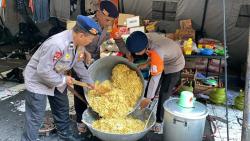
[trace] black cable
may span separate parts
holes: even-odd
[[[224,41],[223,39],[224,45],[224,53],[225,65],[224,63],[225,71],[225,85],[226,101],[226,112],[227,128],[227,141],[229,141],[229,128],[228,113],[228,92],[227,94],[228,88],[228,82],[227,75],[228,77],[227,70],[227,43],[226,34],[227,36],[226,31],[226,11],[225,4],[225,0],[223,0],[223,33]]]

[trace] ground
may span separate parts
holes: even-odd
[[[24,119],[24,103],[25,98],[24,98],[26,91],[24,90],[24,86],[23,84],[19,84],[17,85],[16,83],[6,82],[0,81],[0,112],[1,110],[0,119],[0,141],[19,141],[24,129],[25,120]],[[160,141],[162,136],[157,134],[150,133],[142,140],[146,140],[148,141],[152,140],[156,141]],[[54,132],[48,136],[41,136],[41,140],[44,141],[57,141],[57,136]],[[88,140],[92,141],[93,140],[97,141],[97,139],[93,137],[89,134],[85,135],[80,135],[86,137],[87,135]],[[73,101],[72,96],[69,95],[70,103],[71,106],[72,107]],[[74,112],[72,108],[71,108],[71,115],[72,119],[73,119]],[[72,120],[72,126],[75,127],[75,123],[74,120]],[[50,111],[47,111],[47,116],[48,115],[50,115]],[[47,106],[47,110],[49,109],[49,106]]]
[[[0,119],[0,141],[19,141],[22,133],[24,129],[24,100],[24,96],[26,92],[25,89],[24,84],[20,84],[11,82],[0,81],[0,112],[1,110]],[[211,122],[206,121],[206,126],[204,134],[204,141],[222,141],[226,140],[226,124],[224,123],[225,119],[225,107],[221,106],[217,106],[210,104],[207,105],[209,111],[209,115],[217,117],[217,120],[215,120],[215,126],[212,126]],[[242,118],[242,112],[237,110],[229,110],[230,119],[230,134],[235,136],[229,137],[233,141],[240,141],[240,137],[241,127],[237,122],[237,118]],[[162,141],[163,134],[157,134],[150,132],[140,141]],[[41,136],[41,141],[57,141],[57,134],[53,133],[48,136]],[[69,95],[70,103],[71,107],[70,112],[72,119],[74,119],[74,109],[72,108],[73,102],[72,95]],[[80,135],[88,138],[85,140],[95,141],[99,140],[94,137],[92,137],[90,133],[84,135]],[[215,136],[211,136],[212,132],[215,128],[216,127],[216,131]],[[46,109],[48,110],[46,115],[50,115],[49,104]],[[72,120],[72,126],[75,128],[74,120]]]

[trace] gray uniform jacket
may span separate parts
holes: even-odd
[[[164,72],[165,74],[174,73],[181,71],[185,66],[185,59],[183,55],[182,51],[180,47],[177,43],[170,39],[162,36],[156,33],[148,33],[147,36],[148,37],[151,44],[150,46],[151,50],[155,50],[161,57],[164,61]]]
[[[102,29],[101,36],[100,34],[99,38],[95,38],[93,42],[91,42],[88,46],[87,44],[86,49],[90,54],[91,52],[92,58],[96,59],[95,60],[99,59],[100,55],[100,46],[104,41],[108,40],[110,36],[108,32],[104,29],[103,31]]]
[[[147,36],[149,40],[149,46],[151,50],[155,50],[161,57],[164,61],[164,73],[166,74],[175,73],[180,71],[184,68],[185,64],[185,60],[181,49],[179,45],[172,40],[168,38],[162,36],[156,33],[148,33]],[[125,44],[123,40],[117,40],[116,43],[122,53],[128,53],[128,51],[125,46]]]
[[[27,90],[31,92],[41,94],[53,96],[55,87],[62,92],[66,89],[66,79],[65,72],[73,68],[76,72],[79,78],[83,81],[89,83],[94,83],[90,76],[82,60],[79,60],[79,54],[78,56],[79,49],[77,50],[73,43],[72,34],[72,30],[66,30],[53,36],[46,40],[39,48],[32,57],[26,67],[24,72],[25,84]]]

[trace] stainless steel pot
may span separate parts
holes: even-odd
[[[205,126],[206,116],[208,115],[208,111],[205,105],[202,104],[198,102],[194,102],[194,107],[192,108],[185,108],[178,105],[178,98],[174,98],[166,101],[163,106],[164,106],[164,124],[163,128],[164,136],[164,141],[202,141]]]
[[[144,137],[149,131],[155,123],[156,121],[156,117],[154,111],[153,113],[149,119],[148,126],[142,131],[137,133],[131,134],[114,134],[110,133],[102,132],[98,130],[93,128],[92,125],[93,121],[94,121],[98,119],[98,115],[96,115],[96,113],[89,109],[88,109],[84,111],[82,118],[82,122],[86,124],[94,136],[95,136],[104,141],[136,141]],[[135,118],[143,121],[147,120],[150,114],[151,110],[150,109],[147,109],[143,110],[136,110],[132,113],[130,115]]]
[[[99,80],[98,81],[102,82],[102,81],[111,79],[112,71],[113,68],[118,64],[124,64],[128,66],[131,69],[137,72],[138,76],[139,76],[143,86],[143,90],[141,94],[141,97],[137,100],[137,104],[135,105],[133,110],[130,113],[134,111],[139,105],[144,95],[145,87],[144,79],[140,70],[138,70],[136,66],[132,63],[130,62],[126,59],[122,57],[114,56],[109,56],[100,59],[96,61],[90,66],[88,70],[91,76],[91,78],[95,81]],[[88,100],[88,95],[86,91],[85,95],[87,102]]]

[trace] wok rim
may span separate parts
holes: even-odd
[[[86,124],[88,128],[91,128],[90,131],[91,129],[96,131],[97,132],[104,134],[111,135],[120,136],[124,136],[131,135],[129,136],[136,135],[147,132],[155,125],[156,121],[156,116],[155,112],[148,108],[145,108],[145,110],[147,110],[152,111],[152,115],[150,116],[153,116],[154,120],[152,124],[153,125],[151,125],[145,129],[145,127],[143,131],[134,133],[124,134],[118,134],[106,132],[101,131],[93,127],[92,124],[90,124],[84,120],[82,119],[81,121],[85,124]],[[90,110],[88,107],[84,112],[88,110]]]

